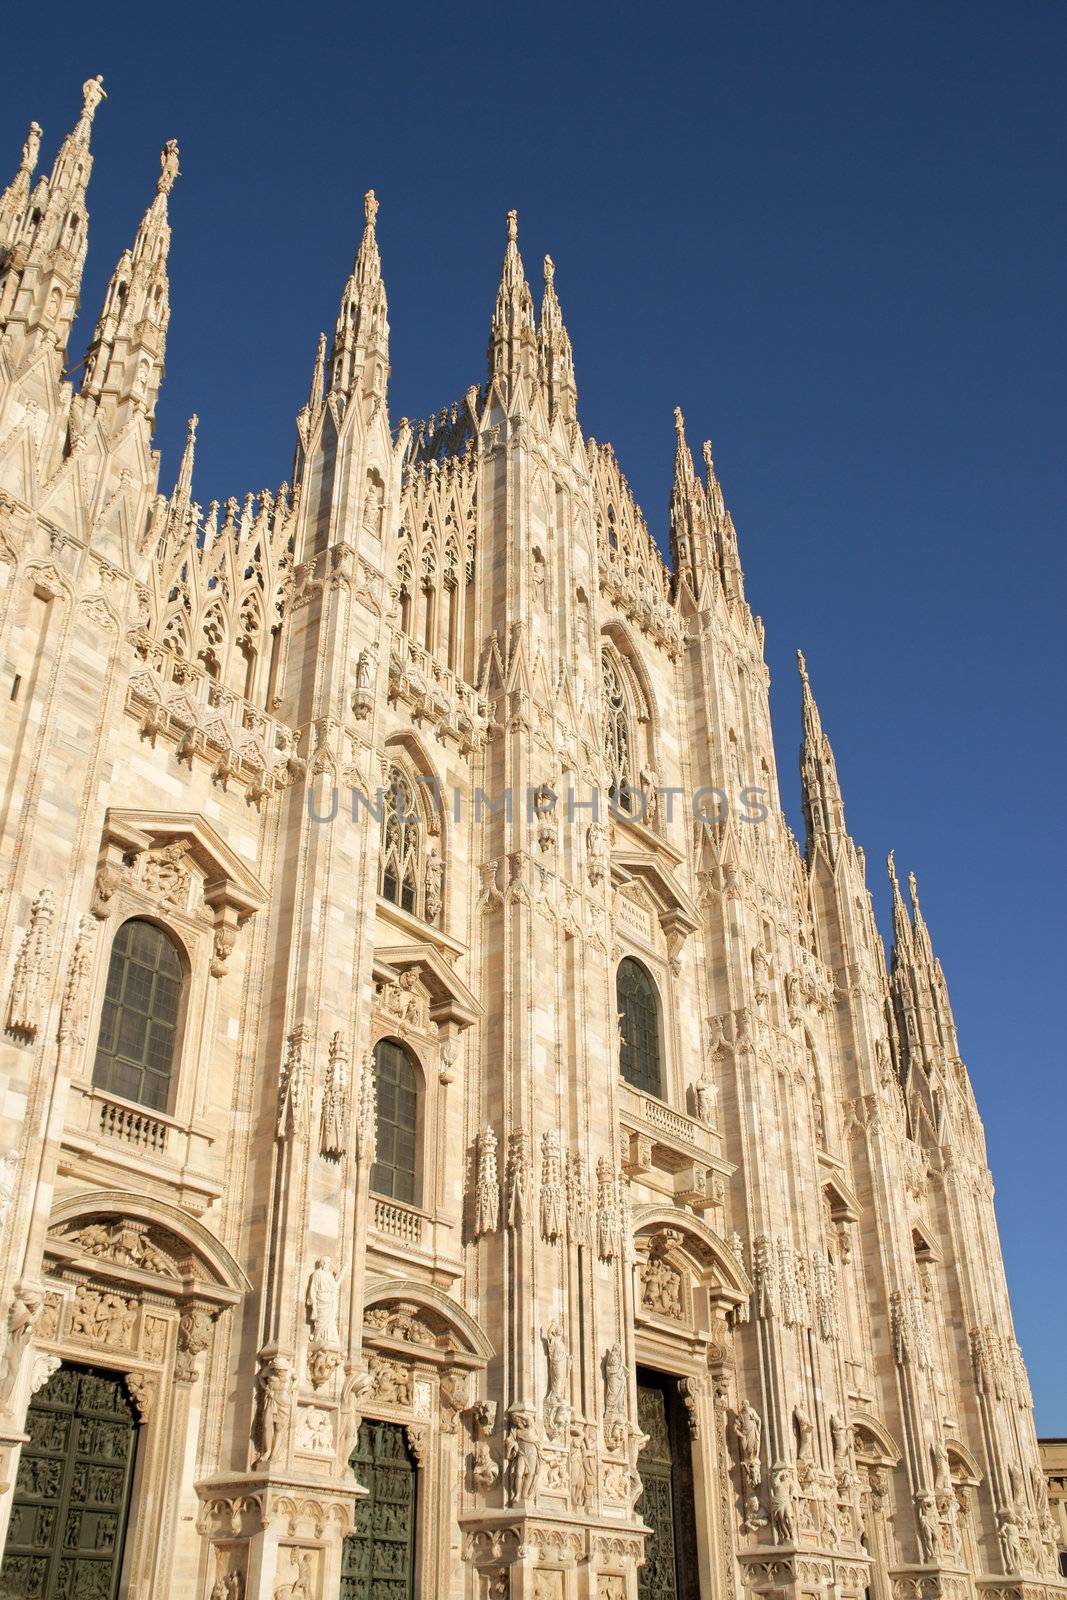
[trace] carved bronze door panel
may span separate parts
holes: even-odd
[[[369,1492],[357,1505],[355,1534],[344,1540],[340,1600],[415,1600],[415,1523],[417,1479],[402,1425],[364,1420],[350,1461],[357,1479]]]
[[[653,1533],[646,1539],[644,1564],[638,1570],[638,1600],[699,1600],[700,1592],[697,1568],[691,1458],[687,1423],[674,1380],[638,1370],[638,1424],[649,1440],[637,1461],[644,1492],[636,1508]]]
[[[0,1597],[19,1596],[26,1600],[113,1600],[118,1589],[137,1440],[137,1422],[121,1376],[110,1371],[63,1364],[31,1401],[25,1426],[29,1437],[21,1452],[3,1566],[0,1572]]]

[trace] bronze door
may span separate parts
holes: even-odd
[[[29,1439],[21,1451],[3,1567],[0,1571],[0,1598],[19,1596],[21,1600],[113,1600],[118,1589],[137,1440],[137,1422],[122,1376],[112,1372],[64,1363],[30,1401],[26,1424]]]
[[[684,1409],[674,1380],[639,1370],[637,1393],[639,1426],[649,1439],[637,1462],[643,1490],[637,1510],[652,1531],[645,1543],[645,1562],[638,1570],[638,1600],[701,1600],[697,1566],[690,1444]]]
[[[417,1478],[402,1426],[388,1422],[363,1421],[350,1463],[360,1484],[369,1491],[356,1507],[356,1532],[343,1542],[340,1600],[415,1600],[415,1523]]]

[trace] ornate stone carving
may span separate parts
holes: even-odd
[[[69,1332],[71,1337],[114,1348],[132,1348],[137,1307],[136,1300],[82,1284],[78,1286],[71,1309]]]
[[[497,1409],[496,1402],[477,1401],[471,1409],[471,1425],[474,1441],[471,1475],[474,1488],[481,1493],[487,1493],[495,1484],[500,1474],[500,1469],[491,1452],[489,1441],[495,1427]]]
[[[43,1018],[53,959],[52,929],[56,908],[55,897],[51,888],[45,887],[38,892],[32,903],[28,925],[16,957],[8,998],[7,1027],[14,1036],[26,1039],[34,1039]]]
[[[543,1238],[554,1242],[563,1236],[565,1225],[565,1198],[562,1172],[559,1136],[555,1129],[549,1129],[542,1135],[542,1149],[540,1203],[541,1233]]]
[[[295,1434],[295,1448],[302,1453],[329,1457],[334,1454],[335,1446],[333,1412],[318,1406],[300,1406],[298,1410]]]
[[[39,1351],[34,1355],[30,1374],[29,1387],[29,1393],[31,1397],[43,1387],[62,1364],[61,1358],[57,1355],[52,1353]]]
[[[101,1259],[171,1278],[180,1277],[177,1264],[172,1255],[152,1242],[148,1224],[123,1219],[107,1223],[92,1223],[65,1236],[65,1242],[78,1245],[87,1253]]]
[[[376,987],[376,1004],[397,1026],[402,1035],[407,1027],[425,1033],[431,1031],[430,1004],[429,998],[420,980],[421,967],[413,966],[400,973],[398,979],[381,982]]]
[[[158,1393],[158,1377],[139,1371],[130,1371],[125,1376],[126,1385],[137,1410],[139,1423],[143,1424],[148,1421],[152,1413]]]
[[[65,980],[61,1005],[58,1035],[60,1044],[72,1047],[84,1045],[88,1021],[88,995],[97,923],[92,915],[86,914],[81,917]]]
[[[929,1331],[920,1290],[916,1287],[906,1291],[894,1291],[890,1298],[891,1323],[894,1354],[898,1364],[904,1366],[913,1364],[922,1369],[929,1369],[932,1363],[932,1350]]]
[[[374,1387],[374,1378],[368,1370],[353,1365],[346,1367],[338,1415],[337,1436],[337,1462],[342,1471],[348,1468],[351,1456],[356,1444],[362,1419],[362,1406],[364,1400]]]
[[[577,1242],[586,1242],[589,1230],[589,1191],[585,1164],[579,1152],[570,1151],[567,1159],[565,1181],[568,1228],[571,1239]]]
[[[194,1301],[187,1301],[183,1303],[178,1323],[175,1364],[175,1378],[180,1381],[195,1383],[198,1377],[197,1361],[200,1355],[210,1345],[213,1322],[212,1314],[203,1306]]]
[[[678,1380],[678,1392],[684,1403],[690,1436],[694,1439],[700,1438],[700,1423],[699,1400],[704,1391],[698,1379],[682,1378]]]
[[[377,1127],[377,1095],[376,1076],[373,1055],[368,1053],[363,1064],[360,1080],[356,1127],[356,1158],[364,1168],[369,1168],[374,1162],[376,1155]]]
[[[670,1242],[662,1235],[653,1241],[648,1261],[640,1268],[641,1302],[645,1309],[658,1315],[677,1320],[683,1320],[684,1312],[682,1292],[683,1281],[681,1271],[667,1259],[666,1253]]]
[[[278,1137],[307,1139],[310,1129],[312,1089],[312,1071],[311,1058],[313,1047],[312,1031],[304,1024],[300,1024],[289,1035],[279,1088]]]
[[[2,1242],[8,1216],[14,1199],[21,1162],[19,1152],[12,1147],[0,1159],[0,1242]]]
[[[404,1409],[411,1407],[413,1397],[411,1371],[399,1362],[377,1356],[371,1356],[368,1365],[372,1386],[373,1398],[382,1405]]]
[[[500,1194],[497,1155],[497,1137],[491,1126],[487,1123],[477,1140],[477,1168],[475,1202],[474,1231],[475,1238],[496,1231],[499,1222]]]
[[[600,1156],[597,1165],[597,1251],[601,1260],[613,1261],[620,1252],[620,1220],[618,1198],[618,1179],[606,1157]]]
[[[406,1343],[446,1350],[452,1348],[452,1339],[442,1323],[432,1313],[421,1311],[409,1302],[391,1302],[370,1308],[365,1314],[364,1320],[366,1329]],[[438,1323],[437,1327],[431,1325],[431,1318]]]
[[[338,1161],[342,1159],[347,1149],[349,1120],[349,1071],[347,1047],[343,1034],[336,1030],[330,1041],[327,1071],[323,1089],[320,1113],[320,1154],[329,1161]]]

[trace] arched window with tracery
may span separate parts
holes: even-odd
[[[418,808],[414,786],[399,767],[393,766],[389,771],[383,797],[382,834],[380,881],[382,896],[406,911],[417,914],[422,875],[423,834],[422,821]]]
[[[120,925],[112,946],[92,1080],[97,1088],[159,1111],[169,1110],[184,981],[183,963],[173,938],[156,924],[135,917]]]
[[[660,1007],[656,986],[641,962],[626,956],[617,969],[616,990],[621,1044],[620,1053],[621,1076],[637,1090],[662,1099]]]
[[[419,1072],[409,1051],[396,1040],[382,1038],[374,1049],[374,1066],[377,1101],[376,1156],[370,1177],[370,1187],[376,1194],[416,1206],[421,1198],[417,1162]]]
[[[603,714],[604,718],[603,731],[605,754],[608,770],[609,796],[617,812],[630,812],[634,809],[633,778],[633,746],[629,702],[621,673],[609,653],[605,651],[602,657]]]

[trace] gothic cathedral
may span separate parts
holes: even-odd
[[[0,1595],[52,1600],[979,1600],[1062,1596],[1025,1368],[1013,1331],[981,1124],[914,878],[903,895],[890,863],[894,940],[888,965],[803,658],[803,849],[779,806],[761,623],[746,602],[737,539],[708,445],[698,474],[679,413],[666,566],[610,446],[585,437],[551,259],[538,318],[510,217],[484,381],[422,423],[389,420],[389,325],[372,196],[331,339],[318,342],[289,483],[203,508],[194,499],[195,418],[169,495],[152,441],[168,323],[168,208],[180,161],[173,141],[133,244],[119,257],[83,360],[67,352],[86,251],[92,126],[105,94],[95,78],[48,175],[37,175],[38,125],[0,202],[0,779]]]

